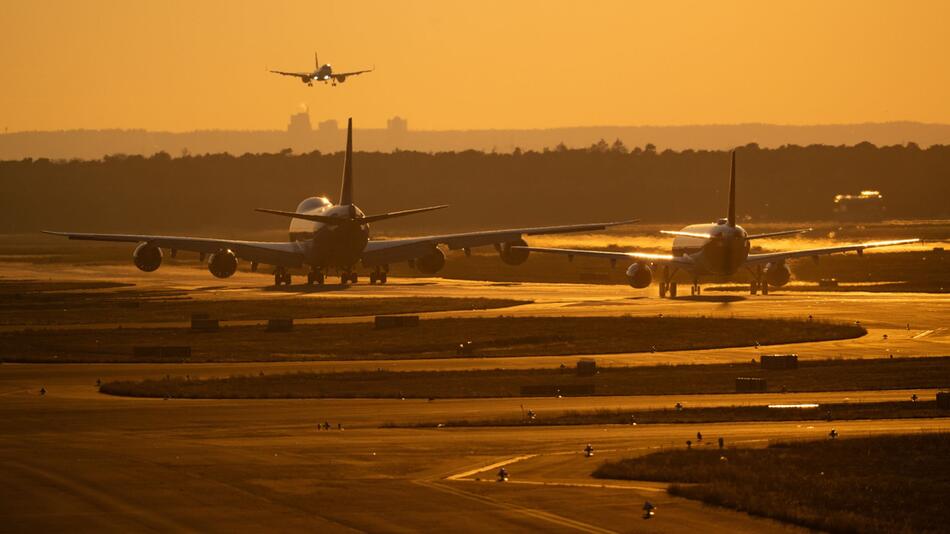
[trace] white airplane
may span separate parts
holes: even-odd
[[[291,76],[296,77],[309,86],[312,86],[314,81],[321,81],[325,83],[332,82],[333,87],[338,83],[344,83],[347,77],[373,71],[374,69],[367,69],[363,70],[339,73],[334,73],[330,64],[320,64],[316,52],[315,54],[315,70],[311,72],[291,72],[272,70],[270,72],[286,76]]]
[[[750,254],[751,240],[755,239],[805,233],[812,229],[799,229],[749,235],[746,230],[736,224],[735,197],[735,154],[733,150],[728,209],[728,215],[715,223],[690,225],[678,231],[662,231],[661,233],[674,236],[671,255],[634,252],[616,252],[530,247],[514,247],[518,250],[567,255],[570,261],[575,256],[589,256],[609,259],[613,265],[619,260],[635,260],[626,271],[628,282],[633,288],[646,288],[652,283],[653,269],[662,266],[659,288],[660,297],[677,297],[677,286],[674,277],[680,270],[692,277],[691,295],[700,294],[699,278],[703,276],[732,276],[741,268],[747,268],[752,275],[750,293],[754,295],[758,290],[767,295],[770,287],[782,287],[790,281],[791,272],[785,261],[796,258],[812,257],[817,261],[818,256],[853,251],[859,254],[869,248],[914,243],[920,239],[882,241],[781,252]]]
[[[326,197],[311,197],[303,200],[293,212],[268,209],[257,209],[262,212],[291,218],[289,242],[240,241],[206,238],[149,235],[45,232],[75,240],[84,240],[140,243],[133,252],[133,262],[141,271],[152,272],[160,267],[163,256],[162,248],[170,249],[173,258],[180,249],[199,253],[202,260],[209,254],[208,269],[216,278],[228,278],[236,272],[239,259],[251,261],[251,271],[256,271],[259,264],[274,265],[274,285],[291,284],[290,268],[310,267],[307,280],[309,284],[324,284],[326,271],[332,270],[339,273],[342,284],[357,282],[358,278],[355,268],[358,263],[371,270],[370,283],[386,283],[389,264],[405,261],[422,273],[435,274],[445,265],[445,254],[439,246],[443,245],[453,250],[463,249],[468,255],[472,247],[494,245],[504,263],[517,266],[527,260],[529,251],[517,247],[527,245],[522,236],[602,230],[608,227],[635,222],[629,221],[496,230],[385,240],[369,240],[369,223],[448,207],[443,205],[413,209],[366,216],[354,203],[352,168],[352,119],[349,119],[340,205],[334,205]]]

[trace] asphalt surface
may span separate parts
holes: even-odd
[[[721,435],[729,446],[761,446],[773,439],[824,439],[833,426],[843,439],[869,434],[950,430],[950,418],[908,420],[567,427],[394,429],[383,425],[518,414],[524,406],[540,412],[569,409],[670,407],[803,402],[860,402],[933,396],[934,390],[745,395],[439,400],[175,400],[118,398],[97,394],[95,380],[186,374],[195,377],[311,369],[350,369],[365,366],[399,369],[523,368],[561,364],[577,358],[528,356],[516,358],[353,362],[224,364],[0,365],[0,513],[4,531],[284,531],[305,529],[323,532],[487,531],[618,532],[769,532],[798,530],[779,523],[668,496],[661,483],[597,481],[588,475],[599,462],[668,447],[682,447],[701,430],[710,445]],[[542,284],[500,284],[400,278],[385,286],[358,285],[347,289],[264,289],[270,277],[242,273],[214,286],[205,270],[174,267],[146,276],[129,266],[2,266],[0,273],[5,278],[103,279],[135,282],[139,287],[182,288],[195,298],[309,298],[317,305],[322,295],[365,297],[406,296],[480,296],[531,299],[534,304],[501,310],[446,312],[428,315],[637,315],[776,316],[860,321],[871,333],[860,339],[767,348],[767,352],[797,352],[802,358],[865,357],[949,354],[950,296],[922,294],[776,292],[766,297],[730,294],[671,301],[656,298],[655,291],[617,286]],[[748,347],[707,351],[597,356],[601,364],[696,363],[749,360],[764,350]],[[646,499],[658,506],[655,519],[642,520],[640,508]],[[508,484],[492,481],[500,464],[512,474]],[[588,441],[595,446],[595,458],[584,458],[581,451]],[[317,422],[330,422],[332,430],[317,430]]]

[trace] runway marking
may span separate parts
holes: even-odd
[[[588,488],[615,489],[637,491],[643,491],[657,493],[666,493],[666,488],[661,488],[642,486],[626,485],[608,484],[586,483],[556,482],[523,480],[509,480],[506,484],[517,484],[541,486],[567,487]],[[493,482],[495,481],[484,480],[464,479],[465,482]]]
[[[123,501],[94,488],[45,469],[13,461],[5,464],[19,469],[37,478],[43,479],[55,486],[59,487],[76,496],[85,499],[100,509],[117,511],[137,520],[149,528],[161,531],[190,532],[200,532],[153,512],[147,508]]]
[[[502,502],[491,498],[471,493],[455,488],[429,481],[412,481],[415,483],[439,491],[452,494],[459,497],[494,506],[516,513],[528,516],[543,521],[584,532],[599,534],[614,534],[615,531],[602,528],[547,512]]]
[[[446,477],[444,478],[447,480],[457,480],[469,477],[475,474],[512,464],[538,456],[537,454],[531,454],[512,458],[474,469]]]

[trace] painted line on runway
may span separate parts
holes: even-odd
[[[932,330],[926,330],[916,335],[912,336],[911,340],[912,339],[917,340],[915,339],[920,339],[925,337],[928,336],[934,332],[934,330],[930,329]]]
[[[584,532],[596,534],[615,534],[613,531],[543,511],[503,502],[484,496],[475,494],[434,482],[424,481],[414,481],[414,483],[439,491],[452,494],[459,497],[494,506],[516,513],[528,516],[543,521]]]
[[[485,466],[446,477],[445,480],[459,480],[486,471],[512,464],[538,456],[537,454],[530,454],[516,457],[498,462]]]
[[[666,487],[662,488],[643,486],[625,485],[588,483],[554,482],[544,481],[522,480],[508,480],[505,484],[516,484],[540,486],[587,488],[610,489],[614,489],[660,493],[666,493]],[[493,480],[464,479],[465,482],[486,482],[497,483]]]

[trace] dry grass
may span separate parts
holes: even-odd
[[[842,533],[945,532],[950,524],[950,508],[945,504],[950,487],[950,434],[943,433],[774,444],[765,449],[689,450],[665,451],[601,465],[593,474],[599,478],[677,482],[668,490],[673,494],[825,531]]]
[[[424,320],[418,327],[376,330],[372,323],[299,325],[291,332],[265,335],[260,327],[228,327],[214,333],[194,333],[184,329],[159,328],[57,331],[22,331],[0,335],[0,355],[5,361],[60,362],[125,362],[152,361],[132,357],[132,347],[146,345],[191,345],[193,357],[186,361],[245,361],[446,358],[457,357],[456,350],[460,342],[472,341],[473,356],[483,357],[613,353],[703,349],[738,346],[766,345],[859,337],[867,332],[860,326],[817,321],[765,319],[683,317],[506,317],[461,319],[455,318]],[[472,300],[454,305],[489,306],[501,302]],[[371,299],[370,305],[380,306],[389,299]],[[425,306],[426,299],[416,299],[419,307]]]
[[[107,394],[150,397],[203,398],[458,398],[519,396],[521,386],[556,384],[560,386],[594,385],[596,395],[709,394],[734,392],[734,378],[738,376],[782,374],[787,391],[816,391],[947,387],[950,374],[950,357],[938,358],[805,361],[797,371],[762,371],[749,364],[733,364],[606,368],[593,377],[577,376],[572,368],[556,369],[392,372],[294,373],[195,380],[171,376],[161,380],[111,382],[102,386],[101,391]],[[776,384],[769,387],[774,392],[780,387]]]

